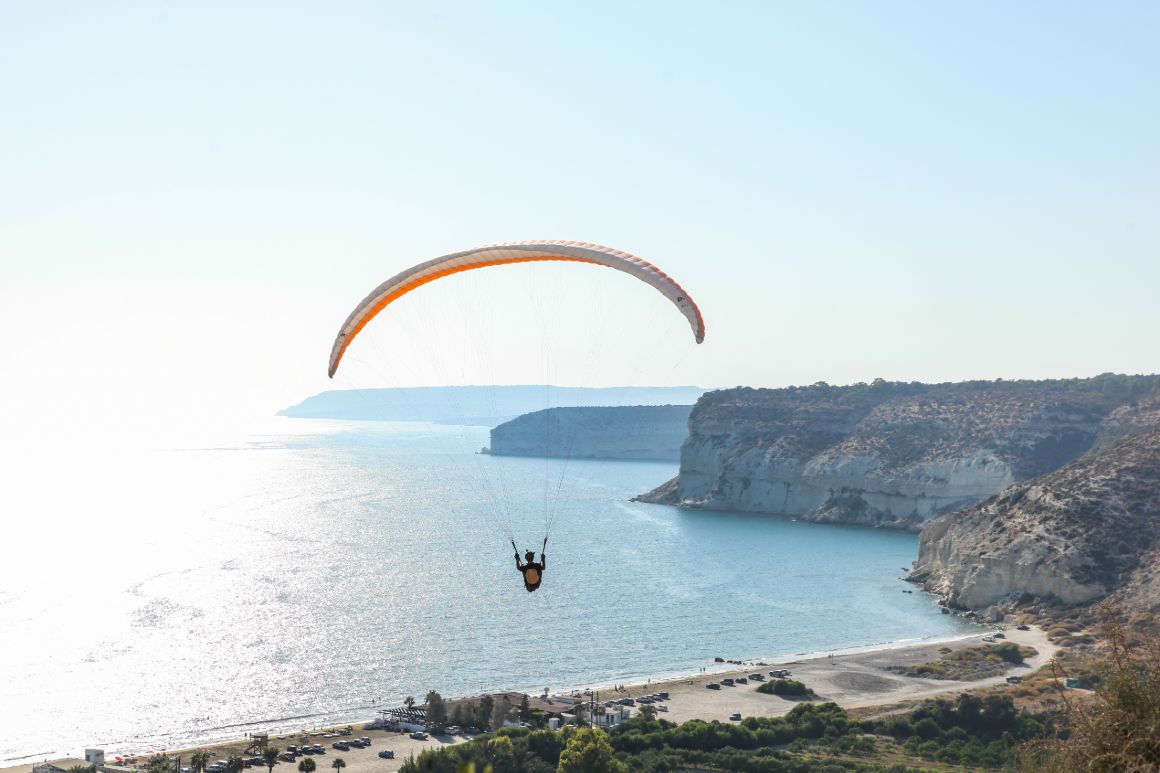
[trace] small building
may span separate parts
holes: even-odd
[[[594,711],[592,704],[578,704],[576,713],[592,726],[607,730],[629,719],[632,715],[632,709],[625,705],[615,704],[609,706],[602,704],[595,704]]]
[[[103,749],[87,748],[85,751],[85,759],[89,764],[97,766],[103,766],[105,763],[105,753]]]
[[[404,707],[379,710],[380,719],[375,722],[376,726],[388,729],[411,731],[426,731],[428,727],[425,707]]]
[[[66,758],[57,760],[42,762],[34,765],[32,769],[32,773],[67,773],[72,769],[77,767],[86,768],[93,764],[84,759],[74,758]]]

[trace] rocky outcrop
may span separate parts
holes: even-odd
[[[692,405],[667,405],[663,406],[590,407],[556,408],[529,413],[500,425],[491,431],[489,452],[494,455],[678,461]]]
[[[1091,449],[1102,436],[1127,435],[1149,425],[1140,399],[1160,392],[1160,377],[1107,375],[1085,380],[973,382],[935,385],[877,382],[846,387],[815,386],[772,390],[741,388],[707,393],[695,405],[682,451],[678,478],[639,499],[699,508],[770,513],[821,521],[915,529],[932,517],[980,502],[1007,486],[1056,469]],[[1115,430],[1105,420],[1121,408]]]
[[[1114,595],[1122,605],[1152,611],[1160,609],[1160,438],[1160,426],[1152,426],[1075,461],[1054,472],[1011,487],[983,503],[933,520],[922,532],[918,559],[909,578],[944,598],[952,606],[980,610],[1005,602],[1035,597],[1067,605],[1083,605]]]

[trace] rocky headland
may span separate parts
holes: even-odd
[[[933,517],[980,503],[1011,485],[1052,472],[1092,450],[1111,446],[1160,419],[1160,377],[1107,374],[1089,379],[975,382],[936,384],[883,382],[837,387],[824,384],[786,389],[738,388],[707,393],[694,405],[681,453],[680,475],[639,500],[708,509],[770,513],[817,521],[917,529]]]
[[[909,578],[942,597],[949,606],[1001,614],[1003,607],[1034,600],[1067,606],[1086,605],[1109,598],[1122,608],[1155,615],[1160,609],[1160,426],[1159,422],[1107,444],[1049,474],[1012,486],[985,502],[933,520],[921,533],[919,557]]]
[[[665,405],[659,406],[575,407],[552,408],[522,415],[491,430],[489,451],[492,455],[675,461],[679,458],[681,446],[686,436],[691,405]]]

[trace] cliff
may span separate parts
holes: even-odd
[[[984,503],[933,520],[922,532],[918,559],[909,579],[942,596],[953,606],[981,610],[1002,602],[1037,597],[1066,605],[1083,605],[1113,596],[1121,606],[1155,613],[1160,607],[1160,423],[1085,456],[1052,473],[1010,487]]]
[[[1096,446],[1148,426],[1148,404],[1160,390],[1160,377],[1105,375],[1090,379],[933,384],[882,382],[842,387],[824,385],[782,389],[740,388],[707,393],[693,406],[678,477],[639,499],[707,509],[771,513],[820,521],[916,529],[931,517],[980,502],[1010,485],[1056,469]]]
[[[661,406],[593,407],[553,408],[524,415],[500,425],[491,431],[490,453],[499,455],[678,461],[682,442],[686,436],[688,420],[692,405],[666,405]]]

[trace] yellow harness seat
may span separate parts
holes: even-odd
[[[525,582],[530,585],[537,585],[540,581],[540,571],[534,567],[529,567],[524,573]]]

